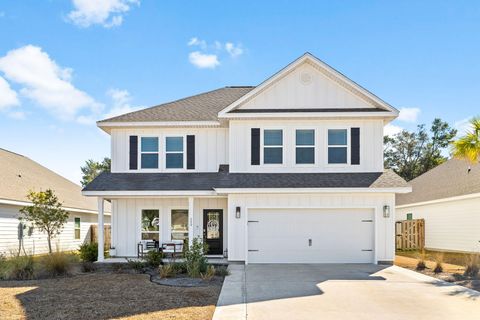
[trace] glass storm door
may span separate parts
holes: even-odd
[[[204,240],[208,247],[208,254],[215,255],[223,255],[223,210],[216,209],[216,210],[204,209],[203,228]]]

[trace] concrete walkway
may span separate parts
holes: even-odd
[[[480,293],[466,288],[454,285],[408,270],[395,266],[390,267],[371,265],[324,264],[319,265],[233,265],[229,267],[231,275],[226,277],[213,319],[215,320],[256,319],[381,319],[480,319]]]

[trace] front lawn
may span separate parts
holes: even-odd
[[[0,281],[0,319],[94,319],[109,319],[113,318],[136,319],[211,319],[221,288],[221,282],[213,281],[205,287],[193,287],[187,288],[163,286],[151,283],[147,274],[117,273],[110,273],[98,272],[51,279],[20,281]]]

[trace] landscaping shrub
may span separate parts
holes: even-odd
[[[28,280],[34,278],[34,261],[33,256],[29,255],[22,255],[24,256],[18,255],[20,256],[13,256],[6,261],[5,270],[5,279],[24,280]]]
[[[433,271],[435,274],[442,273],[443,271],[443,254],[441,253],[437,253],[439,254],[435,255],[435,261],[436,263]]]
[[[175,267],[175,264],[167,264],[159,267],[159,274],[160,278],[168,278],[175,277],[177,271]]]
[[[426,258],[426,254],[424,250],[422,250],[420,254],[418,256],[418,260],[416,268],[416,270],[421,271],[425,269],[426,269],[426,261],[425,263]]]
[[[0,254],[0,280],[2,280],[6,278],[7,262],[7,260],[4,254]]]
[[[471,255],[467,257],[466,266],[464,273],[464,276],[472,278],[476,278],[479,274],[480,270],[480,254],[475,254],[477,255]]]
[[[173,267],[174,266],[176,274],[186,274],[187,272],[187,267],[185,262],[180,262],[178,263],[172,263]]]
[[[67,275],[70,271],[72,266],[72,257],[62,252],[58,251],[44,256],[41,260],[41,266],[44,271],[50,276],[56,277],[57,276]]]
[[[96,267],[94,263],[89,261],[83,261],[81,265],[83,273],[84,272],[94,272],[96,269]]]
[[[211,266],[208,266],[206,271],[205,272],[200,274],[202,279],[205,280],[209,281],[214,277],[216,272],[214,266],[210,265]]]
[[[142,261],[136,260],[127,259],[128,266],[134,270],[140,273],[145,273],[145,271],[146,263]]]
[[[163,254],[163,253],[156,251],[149,251],[146,256],[146,264],[151,267],[156,268],[157,268],[162,264]]]
[[[90,243],[86,243],[81,245],[79,249],[80,258],[84,261],[90,262],[94,262],[97,261],[98,253],[98,244],[94,242]]]
[[[196,277],[194,278],[200,277],[201,273],[205,273],[207,270],[207,260],[204,254],[208,248],[202,242],[199,238],[193,239],[192,244],[184,253],[186,267],[187,273],[190,277]]]
[[[218,268],[217,266],[215,273],[217,276],[224,277],[230,275],[230,272],[227,267],[223,266],[219,266]]]

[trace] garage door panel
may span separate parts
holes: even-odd
[[[277,209],[261,210],[249,210],[248,237],[248,255],[249,263],[354,263],[362,262],[370,264],[373,260],[374,233],[373,220],[373,210],[361,209],[356,210],[332,209]]]

